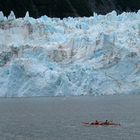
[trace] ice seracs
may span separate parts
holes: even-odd
[[[11,11],[8,17],[8,20],[12,20],[16,19],[15,15],[13,11]]]
[[[29,13],[27,10],[25,17],[23,18],[26,20],[28,20],[30,18]]]
[[[3,20],[3,13],[0,14],[3,22],[0,22],[0,96],[11,97],[34,96],[58,96],[81,95],[102,95],[125,94],[137,94],[140,90],[140,16],[140,12],[134,13],[122,13],[121,15],[117,15],[115,11],[114,11],[105,15],[98,15],[95,13],[93,17],[74,18],[70,17],[62,20],[58,18],[50,18],[46,16],[43,16],[37,19],[29,17],[29,13],[27,12],[25,17],[16,19],[12,11],[8,20]]]
[[[2,11],[0,11],[0,22],[3,21],[4,21],[4,15]]]

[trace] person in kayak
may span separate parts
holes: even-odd
[[[101,124],[104,125],[119,125],[117,124],[116,124],[111,121],[106,120],[106,121]]]
[[[106,124],[108,125],[110,122],[107,120],[103,123]]]
[[[110,126],[108,125],[117,126],[121,126],[121,124],[113,123],[113,121],[110,121],[106,120],[105,122],[101,122],[100,120],[100,123],[97,119],[95,122],[83,122],[82,124],[90,126],[89,125],[93,126],[92,125],[98,126],[102,125],[100,126]]]
[[[95,125],[99,125],[100,124],[98,120],[96,120],[95,123]]]
[[[100,124],[98,120],[94,121],[96,122],[91,122],[90,125],[99,125]]]
[[[104,123],[103,121],[103,125],[109,125],[110,123],[107,119]]]

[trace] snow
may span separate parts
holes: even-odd
[[[140,10],[136,13],[123,13],[119,15],[114,11],[105,15],[97,15],[95,12],[93,17],[74,18],[70,17],[62,20],[58,18],[50,18],[45,16],[35,19],[29,16],[29,12],[27,12],[24,18],[15,18],[14,12],[11,12],[7,19],[0,11],[0,97],[14,97],[37,96],[59,96],[82,95],[103,95],[126,94],[136,94],[140,93]]]

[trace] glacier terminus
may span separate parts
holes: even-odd
[[[97,15],[95,12],[92,17],[78,17],[74,18],[70,17],[62,19],[43,16],[37,19],[30,17],[28,11],[24,18],[16,18],[12,11],[8,17],[4,16],[3,12],[0,12],[0,97],[18,97],[41,96],[60,96],[83,95],[95,95],[134,94],[140,94],[140,11],[136,12],[123,13],[119,15],[114,11],[105,15]]]

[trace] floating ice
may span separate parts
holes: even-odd
[[[8,18],[9,20],[3,20],[3,15],[1,11],[0,18],[4,22],[0,22],[0,96],[5,97],[39,96],[58,96],[81,95],[101,95],[124,94],[133,94],[140,93],[140,12],[136,13],[124,13],[117,16],[116,12],[114,11],[104,16],[95,14],[93,17],[75,18],[69,17],[62,20],[58,18],[50,18],[46,16],[36,19],[29,17],[29,13],[27,11],[25,18],[21,18],[15,19],[13,11]]]

